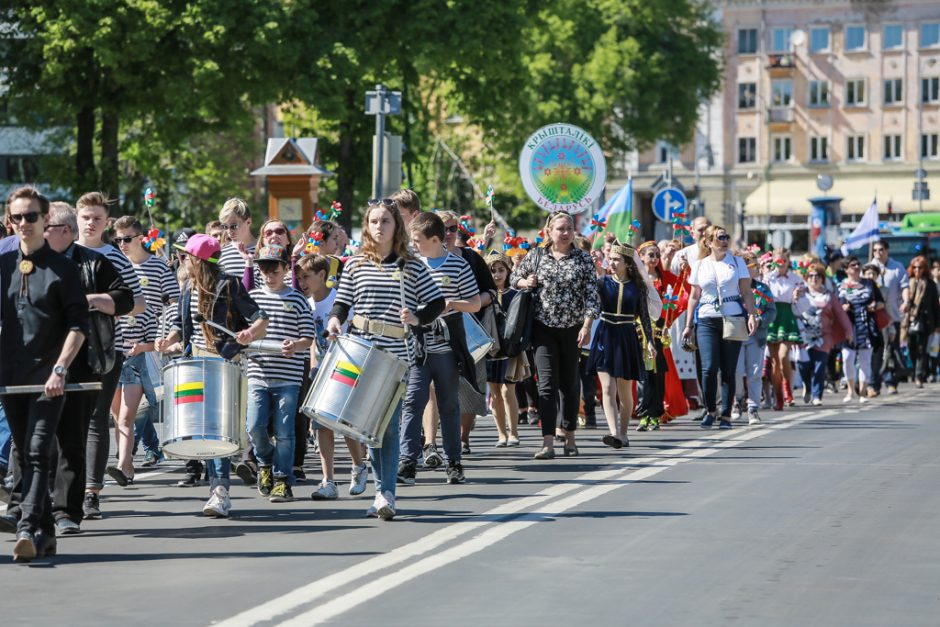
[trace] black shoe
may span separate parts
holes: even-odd
[[[16,542],[13,551],[13,561],[19,563],[26,563],[30,562],[37,557],[37,550],[35,537],[30,531],[19,531],[16,535]]]
[[[518,424],[529,424],[528,413],[527,411],[523,411],[518,414]]]
[[[87,492],[84,497],[83,504],[83,513],[85,519],[99,519],[103,516],[100,510],[100,503],[98,494],[90,492]]]
[[[184,478],[178,481],[176,485],[178,487],[186,487],[186,488],[199,486],[201,483],[200,478],[201,472],[197,473],[187,472],[184,476]]]
[[[299,467],[294,467],[293,470],[294,478],[297,483],[302,483],[307,481],[307,477],[303,468]]]
[[[719,429],[725,430],[733,428],[732,422],[728,418],[723,418],[719,420]]]
[[[34,536],[36,551],[38,558],[55,556],[57,553],[57,541],[55,533],[50,533],[42,531],[38,531]]]
[[[472,451],[468,442],[463,442],[461,446],[461,455],[466,455],[471,454]]]
[[[114,466],[108,466],[106,469],[106,473],[117,482],[119,486],[124,487],[128,486],[133,480],[126,475],[122,470]]]
[[[596,429],[597,425],[596,416],[594,415],[585,416],[585,427],[591,429]]]
[[[602,439],[604,444],[611,447],[615,449],[619,449],[623,447],[623,441],[613,435],[607,434]]]
[[[258,475],[256,470],[247,462],[239,462],[235,467],[235,474],[243,481],[245,485],[250,486],[257,484]]]
[[[715,421],[715,417],[712,415],[707,415],[701,420],[700,428],[705,429],[710,429]]]
[[[0,532],[14,534],[16,533],[19,520],[19,517],[10,513],[5,513],[0,516]]]
[[[460,462],[449,462],[446,469],[446,482],[449,484],[461,484],[465,483],[466,479]]]
[[[416,463],[409,460],[401,460],[398,467],[397,478],[397,483],[404,485],[415,485],[416,469]]]

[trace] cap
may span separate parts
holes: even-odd
[[[266,244],[258,249],[257,253],[254,260],[255,263],[269,262],[286,263],[287,259],[286,250],[284,246],[273,244]]]
[[[184,244],[189,238],[198,232],[193,229],[188,227],[184,227],[179,229],[173,233],[173,237],[172,240],[173,244]]]
[[[175,242],[173,246],[177,249],[203,260],[213,263],[218,263],[220,252],[220,245],[216,239],[208,235],[196,233],[187,238],[183,243]]]

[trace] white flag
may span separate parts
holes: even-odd
[[[880,240],[879,230],[879,217],[877,207],[877,198],[875,198],[869,208],[863,216],[855,230],[846,238],[841,248],[843,255],[848,255],[850,251],[861,247],[872,242]]]

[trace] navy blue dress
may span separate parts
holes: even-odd
[[[506,357],[501,355],[495,358],[487,357],[485,361],[486,371],[486,379],[488,383],[504,384],[511,383],[515,383],[515,381],[509,381],[506,377],[509,358]],[[510,288],[506,291],[497,295],[497,301],[504,311],[508,311],[510,305],[512,301],[518,293],[518,290]]]
[[[641,307],[646,307],[646,302],[640,302],[640,291],[633,282],[621,283],[609,275],[599,281],[599,294],[601,302],[601,320],[596,331],[594,343],[589,356],[587,367],[589,372],[603,372],[613,377],[629,380],[642,380],[645,376],[645,365],[636,326],[640,321]]]

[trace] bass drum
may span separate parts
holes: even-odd
[[[236,364],[220,358],[193,358],[175,361],[163,369],[164,398],[162,404],[165,426],[163,450],[172,456],[185,459],[205,459],[225,457],[238,453],[246,442],[247,382],[241,368]]]
[[[362,337],[346,335],[338,338],[326,352],[319,366],[316,377],[301,408],[302,412],[330,430],[366,443],[373,447],[380,447],[386,429],[405,388],[404,379],[409,365],[390,353],[376,347]]]

